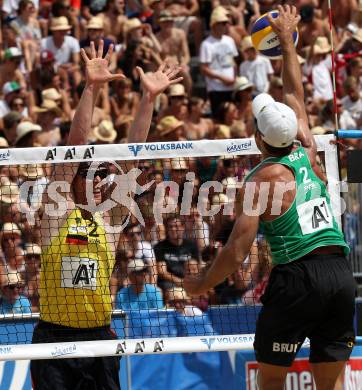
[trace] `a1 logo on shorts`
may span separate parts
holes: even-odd
[[[75,288],[95,290],[97,289],[97,281],[98,263],[95,259],[72,257],[62,257],[61,283],[61,287],[66,288]]]
[[[328,228],[333,228],[333,216],[327,202],[326,198],[317,198],[303,203],[297,206],[298,219],[303,235],[309,234]]]

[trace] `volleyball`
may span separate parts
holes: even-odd
[[[272,59],[277,59],[281,58],[281,48],[278,36],[273,30],[268,20],[267,15],[269,14],[264,14],[256,20],[252,28],[251,33],[252,42],[255,49],[256,49],[262,54]],[[297,28],[293,34],[294,44],[297,45],[298,41],[298,32]],[[277,18],[279,12],[275,10],[270,12],[273,18]]]

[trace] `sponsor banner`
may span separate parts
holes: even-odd
[[[230,140],[209,140],[174,142],[167,143],[163,142],[135,144],[94,145],[62,146],[51,148],[44,147],[38,148],[16,148],[9,150],[3,150],[0,154],[0,165],[18,164],[64,162],[78,162],[87,160],[94,161],[116,161],[140,159],[146,159],[184,157],[192,157],[258,154],[260,153],[255,143],[254,139],[234,139]],[[319,151],[331,152],[331,148],[336,146],[328,143],[334,138],[333,134],[324,136],[317,136],[316,139]]]
[[[317,390],[312,374],[308,359],[309,358],[299,358],[301,359],[296,359],[293,365],[288,372],[285,385],[285,390]],[[344,390],[361,390],[362,382],[362,358],[356,358],[352,358],[347,363],[344,381]],[[258,365],[256,361],[246,362],[246,390],[258,390],[257,381],[257,371]]]
[[[94,341],[55,343],[12,345],[0,347],[0,360],[48,359],[53,358],[71,358],[101,356],[133,355],[142,354],[156,354],[181,353],[235,350],[247,350],[253,348],[254,335],[224,335],[226,336],[184,337],[171,337],[163,339],[138,339],[116,340]]]

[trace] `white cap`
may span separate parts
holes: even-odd
[[[40,126],[29,121],[26,121],[22,122],[17,126],[16,131],[17,136],[15,142],[16,143],[26,135],[31,132],[39,132],[42,130],[41,126]]]
[[[139,272],[142,271],[147,270],[147,266],[142,259],[133,259],[135,260],[130,260],[127,266],[127,270],[128,274],[135,272]]]
[[[282,103],[277,102],[269,95],[264,93],[258,95],[253,101],[252,106],[252,110],[257,122],[258,128],[264,142],[274,147],[281,148],[286,147],[292,144],[296,137],[298,129],[298,122],[294,111],[288,106]]]

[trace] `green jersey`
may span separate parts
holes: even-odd
[[[319,247],[335,245],[343,247],[345,254],[349,254],[349,248],[339,227],[333,215],[329,196],[325,184],[317,177],[312,168],[306,152],[302,146],[288,155],[281,157],[272,157],[264,160],[250,172],[244,181],[252,181],[252,177],[264,164],[276,163],[284,165],[291,169],[294,175],[296,184],[296,195],[294,201],[286,212],[271,221],[260,221],[260,228],[271,248],[273,264],[282,264],[291,262],[304,256]]]

